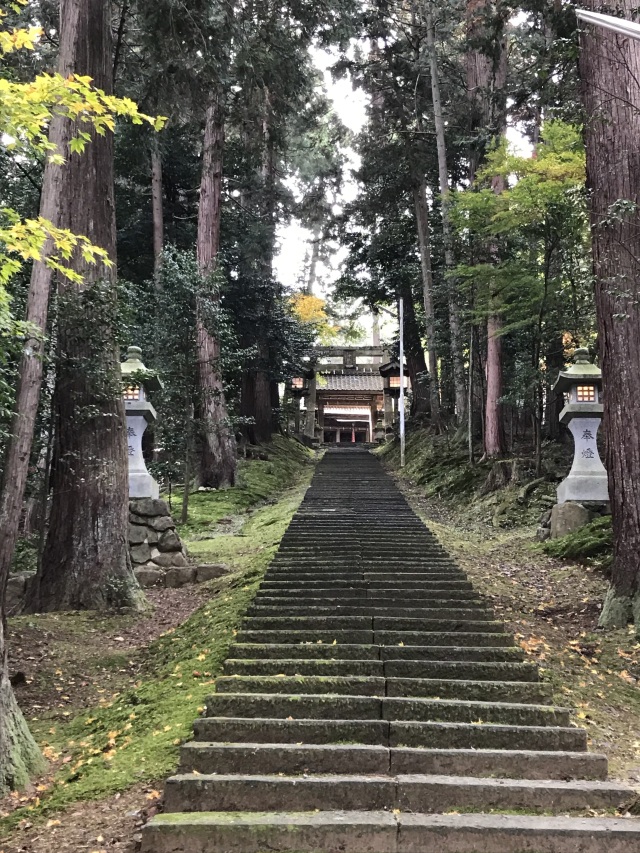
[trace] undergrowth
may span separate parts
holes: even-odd
[[[545,542],[543,548],[546,553],[556,558],[569,559],[604,558],[598,563],[602,566],[611,562],[613,542],[613,536],[610,515],[596,519],[563,537]]]
[[[564,448],[549,444],[545,449],[543,476],[537,477],[529,446],[517,448],[513,456],[505,460],[488,460],[469,465],[467,446],[449,434],[435,435],[425,428],[409,431],[406,440],[406,461],[404,469],[400,469],[400,449],[397,440],[386,445],[376,452],[388,467],[415,485],[426,498],[435,498],[445,506],[455,512],[463,511],[466,520],[501,528],[510,528],[536,524],[543,513],[555,503],[557,472],[562,470],[561,459]],[[497,466],[503,466],[508,478],[506,484],[496,487],[490,484]]]
[[[211,598],[186,621],[138,652],[144,661],[143,676],[132,690],[105,695],[100,704],[61,723],[44,717],[30,725],[47,758],[53,762],[54,774],[38,785],[39,799],[0,820],[0,835],[5,835],[26,817],[32,823],[76,801],[96,799],[124,790],[138,782],[159,780],[175,770],[180,743],[189,739],[194,719],[201,711],[243,616],[304,493],[313,471],[309,452],[296,443],[281,438],[276,440],[270,462],[252,461],[242,466],[242,484],[226,492],[194,494],[189,529],[203,529],[211,520],[268,498],[273,502],[251,513],[239,534],[188,543],[191,552],[203,558],[225,562],[231,573],[210,583]],[[294,483],[299,485],[283,495],[284,489]]]

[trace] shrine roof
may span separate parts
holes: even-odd
[[[334,373],[322,373],[324,383],[318,387],[318,391],[350,391],[373,392],[382,392],[384,389],[384,378],[378,373]]]

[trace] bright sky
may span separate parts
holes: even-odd
[[[354,89],[349,79],[341,79],[334,82],[328,69],[336,61],[336,57],[327,51],[316,50],[313,54],[316,65],[323,72],[328,96],[333,101],[335,110],[343,124],[354,133],[359,132],[365,123],[367,98],[364,92]],[[301,227],[297,222],[293,222],[279,231],[280,250],[274,262],[275,272],[280,281],[287,287],[295,287],[305,264],[305,256],[310,249],[309,242],[312,236],[310,231]],[[357,185],[352,176],[352,169],[359,167],[357,155],[352,151],[349,158],[350,165],[345,176],[341,202],[353,201],[357,194]],[[319,278],[329,284],[336,278],[344,252],[338,249],[333,259],[333,269],[328,269],[322,264],[318,265]]]

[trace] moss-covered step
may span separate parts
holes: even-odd
[[[267,850],[294,853],[305,851],[343,851],[347,853],[395,853],[398,830],[395,816],[387,812],[308,812],[300,814],[282,811],[273,813],[230,813],[158,815],[144,828],[141,853],[210,853],[217,850],[226,853],[263,853]]]
[[[390,776],[324,775],[306,777],[273,775],[221,775],[179,774],[168,779],[165,788],[164,804],[167,812],[220,811],[274,811],[285,806],[294,811],[310,811],[322,804],[331,809],[366,810],[393,809],[396,802],[396,780]]]
[[[286,775],[305,774],[385,774],[389,772],[390,760],[390,749],[384,746],[353,744],[266,744],[254,743],[242,744],[191,742],[181,748],[180,772],[235,774],[275,774],[282,773]]]
[[[344,643],[328,644],[313,642],[302,643],[268,644],[240,643],[236,642],[229,649],[229,656],[233,658],[249,658],[270,660],[275,659],[330,659],[379,660],[381,656],[379,647],[372,644],[354,644]]]
[[[244,743],[335,744],[347,743],[369,745],[389,745],[390,722],[377,719],[366,720],[314,719],[296,719],[292,717],[283,719],[261,718],[203,717],[196,720],[194,724],[194,735],[196,740],[235,743]]]
[[[351,616],[364,615],[371,617],[384,613],[386,617],[400,617],[413,620],[420,625],[423,621],[462,620],[477,620],[490,621],[494,616],[482,604],[476,604],[469,607],[467,603],[453,602],[457,606],[437,608],[416,607],[416,602],[408,602],[400,606],[396,603],[370,603],[366,601],[359,604],[343,604],[338,601],[323,603],[313,600],[313,604],[307,601],[294,604],[271,603],[267,604],[257,600],[247,611],[247,617],[285,617],[298,618],[302,616],[324,617],[332,616]]]
[[[227,853],[297,853],[301,851],[359,853],[482,853],[486,851],[505,853],[634,853],[640,850],[640,825],[639,821],[610,818],[557,818],[547,816],[462,814],[435,815],[377,812],[312,811],[300,814],[288,812],[262,813],[233,813],[165,814],[155,816],[143,832],[142,853],[209,853],[213,850],[223,850]]]
[[[417,774],[532,779],[586,779],[603,781],[607,779],[608,763],[605,755],[583,752],[512,749],[450,749],[401,747],[390,749],[390,773],[395,774]]]
[[[511,662],[470,660],[466,654],[463,659],[453,660],[412,661],[396,660],[388,660],[383,663],[385,677],[393,679],[463,679],[497,681],[522,681],[537,682],[539,678],[538,668],[531,662]]]
[[[384,677],[319,675],[307,676],[300,675],[288,676],[280,673],[274,676],[251,676],[232,675],[219,677],[216,681],[216,693],[220,693],[303,694],[340,694],[352,696],[385,696],[385,681]]]
[[[295,643],[324,643],[328,644],[341,643],[361,645],[374,643],[373,630],[344,630],[340,629],[330,630],[262,630],[241,629],[236,636],[236,640],[241,643],[263,644],[268,643],[284,644]]]
[[[482,632],[467,630],[468,626],[461,625],[459,630],[450,632],[442,631],[430,632],[426,630],[421,631],[381,630],[375,631],[371,641],[375,644],[382,646],[426,646],[430,645],[441,646],[488,646],[495,647],[512,645],[513,639],[511,635],[498,632]]]
[[[391,721],[410,721],[423,722],[433,721],[464,722],[478,724],[482,722],[522,726],[569,726],[570,713],[568,709],[545,705],[504,702],[489,702],[455,699],[384,698],[382,702],[382,717]]]
[[[403,811],[420,813],[474,810],[525,810],[529,812],[545,812],[554,814],[590,810],[607,810],[616,809],[633,795],[633,790],[618,783],[604,781],[582,780],[550,780],[497,778],[484,778],[457,776],[398,775],[398,781],[396,807]]]
[[[433,573],[419,573],[413,572],[400,575],[395,572],[365,572],[362,579],[369,589],[375,590],[398,589],[423,589],[428,590],[435,587],[458,588],[472,590],[472,584],[462,572],[456,577],[450,573],[445,574],[439,577]]]
[[[314,719],[362,720],[371,719],[382,719],[381,698],[366,696],[315,695],[301,694],[285,695],[269,694],[218,693],[208,697],[206,704],[208,716],[251,717]],[[401,702],[406,700],[393,700]]]
[[[587,750],[587,735],[584,729],[568,726],[545,725],[541,726],[525,724],[520,725],[498,724],[477,721],[473,723],[439,721],[424,722],[404,721],[394,721],[390,723],[389,736],[389,744],[393,747],[417,747],[457,749],[513,749],[581,752]]]
[[[378,660],[324,659],[278,659],[274,660],[254,659],[231,659],[226,660],[223,667],[223,675],[262,676],[293,675],[316,676],[383,676],[383,662]]]
[[[399,829],[396,853],[477,853],[487,851],[503,853],[636,853],[640,848],[640,825],[639,821],[610,818],[572,818],[519,815],[454,814],[446,815],[403,814],[398,815]]]
[[[386,809],[425,813],[459,810],[492,809],[556,813],[593,809],[602,810],[617,808],[634,793],[631,789],[616,783],[587,780],[527,780],[503,778],[499,779],[455,776],[330,774],[306,775],[261,774],[255,771],[248,775],[216,773],[212,774],[184,773],[171,777],[167,782],[165,790],[165,808],[171,812],[212,811],[273,811],[285,804],[294,811],[313,810],[320,802],[330,809],[367,810]]]
[[[391,697],[438,697],[444,699],[459,699],[489,702],[543,704],[551,702],[552,692],[551,685],[538,682],[471,680],[441,679],[421,679],[387,678],[386,683],[386,696]]]
[[[476,647],[459,645],[454,641],[449,645],[440,645],[435,642],[432,646],[412,645],[402,645],[395,643],[391,645],[383,645],[379,647],[379,658],[385,661],[393,660],[414,662],[419,661],[488,661],[522,661],[524,654],[522,648],[506,644],[502,646],[493,646],[489,645]]]

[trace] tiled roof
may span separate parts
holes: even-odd
[[[384,381],[382,376],[377,373],[358,374],[336,373],[322,375],[325,381],[319,384],[318,390],[337,391],[383,392],[384,386]]]

